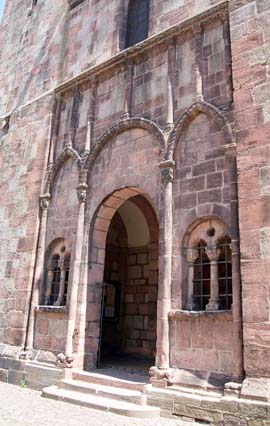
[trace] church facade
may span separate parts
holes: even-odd
[[[270,84],[270,6],[267,0],[242,1],[188,0],[93,0],[23,1],[7,0],[0,32],[0,188],[0,379],[14,384],[26,379],[30,386],[39,388],[79,369],[87,371],[101,366],[109,359],[118,366],[125,360],[142,361],[149,363],[149,379],[153,387],[161,389],[158,397],[148,396],[153,403],[166,400],[166,392],[172,385],[220,391],[223,396],[210,410],[202,400],[200,408],[183,402],[168,410],[176,414],[210,421],[262,422],[269,417],[270,373]],[[226,398],[233,402],[226,409]]]

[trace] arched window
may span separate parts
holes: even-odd
[[[149,27],[149,0],[130,0],[128,10],[127,28],[126,37],[126,48],[131,46],[142,41],[148,37]]]
[[[207,310],[211,311],[220,310],[230,310],[232,303],[232,272],[231,249],[231,240],[228,234],[230,229],[220,219],[202,219],[199,223],[191,225],[191,229],[187,231],[185,239],[186,266],[185,270],[187,286],[186,287],[186,309],[191,310]]]
[[[70,250],[68,247],[68,243],[62,239],[59,239],[52,242],[48,248],[45,263],[45,281],[46,285],[44,298],[43,303],[50,306],[64,306],[66,303],[68,288],[69,275],[70,263]]]

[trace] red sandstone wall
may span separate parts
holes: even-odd
[[[217,124],[209,117],[204,114],[199,114],[190,124],[188,128],[182,135],[178,143],[175,156],[176,164],[175,179],[173,183],[173,215],[174,219],[173,236],[173,287],[172,294],[174,308],[183,308],[185,304],[187,285],[187,272],[184,267],[185,266],[183,240],[188,227],[196,220],[205,216],[215,216],[230,224],[230,196],[229,179],[227,167],[225,163],[224,150],[223,146],[226,142],[223,133]]]
[[[36,317],[35,325],[34,342],[34,348],[52,352],[56,355],[60,353],[65,351],[66,338],[67,330],[67,313],[47,312],[39,310],[35,313]]]
[[[12,115],[9,132],[3,137],[0,143],[0,187],[1,191],[0,214],[0,328],[0,342],[20,346],[24,343],[23,339],[29,306],[29,297],[32,281],[35,258],[39,218],[39,198],[44,171],[47,164],[48,132],[51,110],[51,97],[47,97],[16,112]]]
[[[231,111],[226,109],[232,100],[232,90],[229,67],[230,63],[229,40],[226,26],[216,25],[205,28],[205,34],[196,40],[178,40],[176,60],[179,71],[175,83],[176,119],[193,100],[191,76],[194,62],[202,47],[204,93],[207,99],[223,109],[230,122],[234,122],[238,149],[239,193],[243,296],[245,369],[249,376],[269,375],[269,284],[270,266],[269,165],[270,161],[269,138],[269,111],[270,99],[268,70],[270,37],[268,27],[270,8],[267,0],[230,1],[230,13],[235,117],[230,117]],[[118,49],[120,42],[114,33],[114,24],[111,20],[107,38],[102,36],[104,25],[100,14],[113,15],[114,2],[98,1],[94,6],[86,1],[68,16],[64,12],[64,0],[56,2],[42,2],[28,15],[29,2],[9,1],[1,29],[0,86],[1,114],[18,107],[92,64],[107,58]],[[0,340],[12,344],[21,345],[26,318],[27,297],[30,291],[37,231],[38,199],[46,157],[51,102],[44,98],[12,114],[9,133],[1,140],[1,245],[0,294],[3,301],[0,306]],[[198,117],[199,131],[195,123],[191,126],[190,137],[185,136],[192,150],[188,152],[192,170],[176,169],[174,212],[174,257],[179,258],[184,227],[180,229],[179,220],[181,215],[188,218],[186,224],[195,216],[188,211],[196,208],[200,214],[206,214],[210,209],[220,215],[227,216],[222,208],[228,205],[228,190],[223,160],[218,150],[224,142],[216,128],[204,118]],[[105,148],[94,166],[92,185],[93,197],[90,202],[88,222],[104,197],[122,185],[139,185],[153,198],[155,205],[159,205],[158,147],[144,130],[133,130],[119,136]],[[166,58],[164,47],[135,62],[133,112],[156,119],[162,126],[166,121],[166,97],[163,93],[166,75]],[[95,140],[106,128],[117,120],[123,111],[122,94],[124,90],[125,71],[101,79],[98,89],[95,130]],[[177,22],[216,2],[202,2],[198,0],[183,2],[169,0],[155,2],[150,28],[152,34]],[[79,150],[83,150],[86,127],[89,91],[85,92],[80,101],[76,143]],[[69,99],[62,111],[60,135],[55,156],[60,153],[70,126],[73,102]],[[181,299],[180,284],[182,274],[180,261],[176,260],[174,267],[174,305],[179,308]],[[98,318],[98,309],[90,293],[88,321]],[[57,224],[67,221],[69,217],[66,211]],[[89,324],[88,349],[93,343]],[[99,270],[94,272],[93,278],[101,278]],[[187,192],[180,197],[181,188]],[[67,189],[61,201],[66,200]],[[201,168],[201,172],[198,176],[195,171]],[[196,150],[203,145],[204,151]],[[74,214],[72,226],[76,223]]]
[[[229,313],[221,313],[210,315],[187,314],[181,313],[178,317],[170,319],[171,366],[196,371],[216,373],[230,377],[232,372],[233,360],[233,342],[232,315]]]
[[[97,1],[91,0],[85,0],[77,7],[69,12],[66,0],[50,1],[39,1],[35,7],[31,10],[31,1],[8,0],[0,32],[1,49],[0,56],[0,115],[8,112],[17,107],[55,87],[58,83],[80,73],[88,67],[104,61],[124,48],[124,43],[127,9],[128,1],[119,2],[115,0],[108,2],[104,0]],[[151,12],[150,21],[150,35],[153,35],[203,11],[219,1],[207,0],[202,3],[201,0],[185,0],[181,2],[169,0],[165,1],[159,0],[154,2]]]
[[[67,159],[58,174],[52,186],[52,198],[49,206],[46,239],[46,247],[48,247],[51,242],[57,238],[64,238],[69,241],[72,247],[74,248],[77,226],[78,202],[76,189],[78,185],[78,167],[75,160]]]
[[[231,29],[235,109],[236,132],[238,153],[240,233],[241,241],[241,266],[243,293],[244,347],[244,367],[248,376],[265,376],[270,377],[269,363],[270,353],[270,302],[269,298],[270,268],[270,211],[269,206],[270,186],[270,146],[269,142],[270,128],[269,108],[270,102],[270,87],[268,70],[270,61],[269,49],[270,45],[269,21],[270,17],[270,5],[267,0],[249,1],[230,1],[230,21]]]

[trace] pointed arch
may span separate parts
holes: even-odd
[[[72,147],[68,147],[70,146],[64,148],[64,149],[52,166],[49,171],[47,177],[45,184],[45,191],[43,191],[47,194],[51,194],[51,191],[52,185],[62,167],[68,159],[72,159],[77,163],[78,169],[79,171],[81,168],[81,158],[78,152]]]
[[[157,124],[150,120],[141,117],[137,118],[126,119],[121,121],[116,124],[108,129],[98,140],[92,148],[89,155],[86,160],[83,166],[83,170],[90,170],[93,166],[97,157],[102,150],[110,140],[114,137],[126,131],[131,130],[137,128],[145,130],[154,135],[159,145],[161,151],[161,155],[162,159],[164,158],[165,148],[165,139],[162,131]]]
[[[224,115],[218,108],[209,103],[205,101],[201,100],[196,102],[188,109],[184,113],[177,122],[174,127],[169,136],[168,141],[168,146],[166,158],[169,160],[173,160],[175,155],[175,151],[179,140],[183,132],[200,113],[204,114],[211,118],[220,128],[223,132],[225,139],[227,145],[234,143],[234,139],[231,127]]]

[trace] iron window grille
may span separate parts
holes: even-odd
[[[198,245],[198,257],[194,264],[194,269],[193,292],[193,296],[194,310],[205,310],[205,309],[210,297],[210,282],[211,278],[210,271],[210,262],[207,256],[205,251],[206,243],[201,240]]]
[[[47,282],[51,271],[52,274],[51,290],[49,298],[47,301],[47,305],[51,306],[55,305],[58,298],[60,289],[61,271],[60,262],[61,262],[59,254],[53,255],[50,267],[47,272]],[[64,259],[64,269],[65,277],[64,288],[64,292],[63,297],[61,301],[61,306],[64,306],[66,303],[68,287],[69,273],[70,257],[68,254]],[[46,285],[49,285],[48,281]]]
[[[219,291],[220,309],[225,310],[230,310],[232,303],[232,273],[231,250],[231,239],[227,236],[222,240],[220,241],[218,245],[221,251],[218,262]]]
[[[205,250],[206,244],[202,239],[197,246],[198,254],[197,260],[194,263],[193,295],[193,309],[198,311],[205,310],[210,298],[211,288],[211,264]],[[231,250],[231,239],[227,236],[218,242],[218,246],[220,253],[218,261],[218,273],[219,295],[219,310],[230,310],[232,303],[232,273]]]

